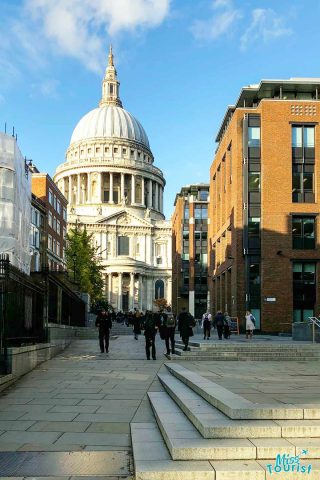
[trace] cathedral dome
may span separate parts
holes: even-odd
[[[112,104],[103,104],[87,113],[78,123],[73,132],[71,139],[70,144],[77,143],[83,140],[98,138],[123,139],[137,142],[150,149],[148,138],[145,131],[139,121],[131,114],[120,106]]]

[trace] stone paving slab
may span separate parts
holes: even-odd
[[[131,443],[129,434],[118,434],[114,433],[110,434],[104,433],[63,433],[55,443],[56,445],[65,444],[77,444],[86,446],[93,445],[130,446]]]
[[[42,432],[79,432],[83,432],[87,430],[91,424],[90,422],[76,422],[78,421],[70,422],[58,422],[60,421],[52,422],[41,421],[37,422],[33,422],[32,426],[27,431]]]
[[[126,475],[130,474],[130,460],[127,452],[30,452],[0,452],[0,470],[2,475],[21,476],[50,476],[93,475]]]

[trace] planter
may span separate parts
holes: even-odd
[[[295,341],[307,341],[312,342],[313,328],[312,324],[305,322],[296,322],[292,324],[292,339]],[[315,327],[315,341],[320,344],[320,331],[318,327]]]

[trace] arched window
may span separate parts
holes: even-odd
[[[155,299],[164,298],[164,284],[163,280],[157,280],[155,283]]]

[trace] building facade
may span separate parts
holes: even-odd
[[[30,234],[31,206],[31,181],[28,166],[20,151],[15,137],[0,132],[0,254],[7,254],[11,264],[27,274],[30,274],[30,260],[31,262],[29,239]]]
[[[39,272],[43,267],[47,265],[47,234],[46,230],[47,220],[46,221],[47,215],[46,206],[44,202],[32,194],[31,203],[31,223],[30,242],[31,264],[31,272]]]
[[[176,195],[175,204],[175,209],[172,218],[172,229],[173,233],[172,244],[172,304],[174,312],[179,312],[182,307],[186,307],[195,318],[200,318],[207,308],[208,292],[208,246],[207,242],[208,234],[208,206],[209,184],[202,184],[196,184],[188,185],[182,188],[179,194]]]
[[[290,331],[292,322],[303,320],[319,312],[319,291],[320,227],[319,223],[320,147],[320,106],[318,94],[320,87],[320,79],[291,79],[278,81],[263,80],[259,84],[243,88],[235,105],[228,108],[217,136],[218,147],[210,171],[209,240],[209,265],[211,308],[215,311],[220,309],[240,318],[242,326],[246,309],[250,309],[256,318],[258,328],[266,332]]]
[[[133,308],[146,309],[154,309],[153,301],[157,298],[165,298],[171,304],[171,224],[165,221],[163,213],[163,193],[165,181],[161,170],[153,165],[154,159],[147,136],[142,126],[135,117],[123,108],[119,94],[119,84],[113,58],[112,50],[110,49],[108,66],[102,84],[102,98],[97,108],[89,112],[79,121],[72,134],[70,145],[66,153],[66,161],[56,169],[54,180],[69,202],[68,211],[69,229],[77,223],[93,235],[98,254],[104,268],[103,272],[106,298],[115,309],[125,311]]]
[[[32,173],[32,193],[42,201],[45,205],[47,214],[45,227],[47,244],[46,249],[46,266],[52,271],[64,271],[66,267],[65,254],[67,226],[67,200],[58,188],[52,179],[48,174],[39,172],[35,166],[30,166]]]

